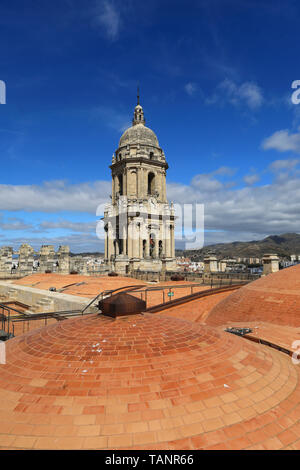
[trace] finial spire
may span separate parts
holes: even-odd
[[[134,115],[132,123],[134,125],[141,124],[145,125],[145,119],[143,110],[141,105],[140,104],[140,93],[139,84],[138,82],[137,89],[137,104],[135,108]]]

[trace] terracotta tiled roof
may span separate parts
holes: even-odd
[[[285,325],[278,325],[270,323],[262,322],[247,322],[244,321],[240,322],[228,322],[227,327],[249,328],[252,330],[249,334],[250,337],[268,341],[281,347],[292,351],[296,349],[296,343],[293,347],[293,343],[300,340],[300,327],[292,327]],[[225,325],[219,327],[221,330],[225,330]]]
[[[173,286],[175,289],[173,299],[191,294],[191,288],[187,286],[192,283],[188,281],[166,281],[154,284],[153,285],[134,278],[120,276],[116,277],[103,276],[99,277],[80,275],[66,275],[51,273],[47,274],[34,274],[15,281],[14,284],[17,284],[44,290],[49,290],[50,287],[56,287],[57,290],[63,288],[63,293],[78,296],[92,298],[104,290],[116,289],[123,287],[135,285],[139,285],[147,287],[164,286]],[[168,300],[167,294],[170,289],[166,288],[163,295],[163,290],[153,291],[147,293],[147,306],[156,305]],[[205,285],[193,286],[193,292],[197,292],[209,288]],[[186,283],[187,287],[178,288],[178,285],[184,286]],[[135,294],[141,299],[141,293]],[[143,298],[145,297],[143,293]]]
[[[212,310],[207,319],[207,324],[214,325],[222,325],[231,322],[255,322],[259,321],[282,325],[300,327],[300,264],[292,267],[284,269],[276,273],[270,274],[244,286],[240,289],[234,292],[215,306]]]
[[[181,449],[218,448],[227,449],[300,447],[300,401],[299,372],[287,355],[214,328],[171,317],[147,314],[120,318],[115,320],[96,314],[63,321],[7,341],[7,365],[0,365],[0,446],[7,448],[46,449],[121,449]]]
[[[68,294],[92,298],[104,290],[116,289],[122,287],[133,285],[146,285],[145,282],[131,278],[118,276],[119,277],[113,277],[105,276],[97,277],[81,275],[66,275],[50,273],[48,274],[35,274],[25,277],[14,282],[16,284],[48,290],[51,287],[55,287],[58,289],[64,288],[63,293]]]
[[[196,322],[204,323],[206,318],[209,314],[212,308],[219,302],[223,299],[229,296],[232,292],[222,292],[220,293],[201,298],[169,309],[161,312],[161,314],[173,317],[180,318],[191,321]]]

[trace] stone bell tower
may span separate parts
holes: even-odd
[[[111,168],[112,180],[112,187],[111,204],[106,206],[104,214],[105,242],[105,259],[112,269],[120,273],[132,272],[136,270],[147,271],[176,270],[174,231],[175,219],[173,205],[168,203],[166,193],[166,171],[168,167],[163,150],[160,147],[155,133],[145,125],[145,119],[143,109],[140,104],[138,95],[138,101],[134,111],[132,126],[125,131],[121,137],[118,147],[113,156]]]

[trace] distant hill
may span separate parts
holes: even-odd
[[[262,240],[256,241],[242,242],[222,243],[205,246],[204,248],[197,250],[176,250],[176,256],[185,256],[197,260],[203,259],[204,255],[212,251],[219,257],[256,257],[260,258],[267,253],[275,253],[282,257],[288,257],[292,254],[300,254],[300,234],[294,233],[287,233],[285,234],[268,236]]]
[[[70,252],[70,256],[72,257],[77,256],[89,256],[95,258],[99,258],[104,257],[104,253],[98,252],[88,252],[76,253]]]

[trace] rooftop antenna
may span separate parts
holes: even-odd
[[[139,85],[138,83],[137,90],[137,105],[140,105],[140,94],[139,89]]]

